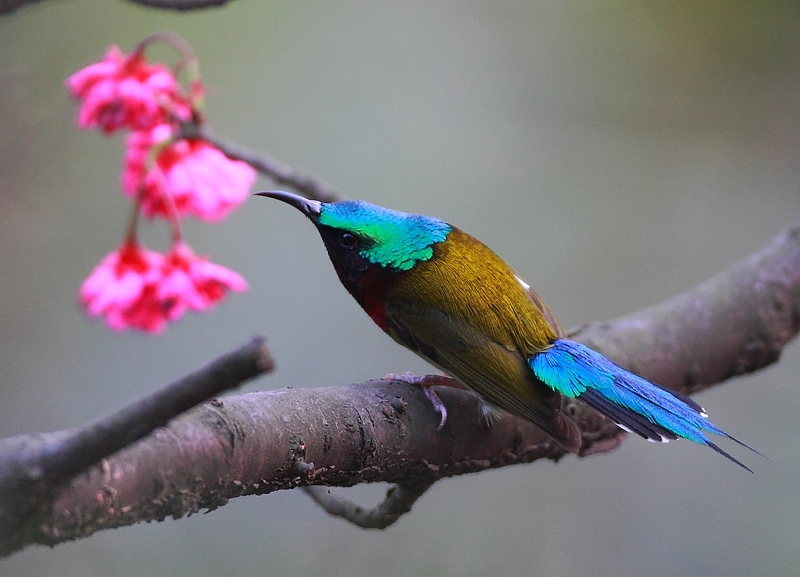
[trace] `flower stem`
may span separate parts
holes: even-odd
[[[142,183],[134,201],[128,220],[127,230],[124,239],[124,244],[129,245],[136,245],[138,242],[137,235],[137,231],[140,209],[141,211],[141,204],[145,189],[144,183]]]
[[[157,32],[146,37],[139,42],[134,48],[133,53],[143,52],[149,45],[159,41],[170,45],[180,54],[183,60],[197,60],[189,43],[183,37],[171,32]]]
[[[202,111],[204,107],[202,83],[199,66],[199,61],[188,42],[180,36],[171,32],[159,32],[147,36],[136,45],[132,53],[142,53],[151,43],[162,42],[171,46],[180,54],[181,58],[174,66],[173,72],[176,78],[181,70],[185,70],[189,86],[188,94],[192,109],[196,116],[202,119]]]
[[[177,135],[173,133],[167,138],[160,142],[154,144],[149,153],[145,166],[145,170],[144,174],[152,174],[158,180],[157,185],[163,202],[168,214],[167,218],[171,231],[171,238],[173,244],[181,241],[183,237],[180,222],[180,217],[172,194],[170,194],[168,186],[163,173],[157,163],[158,156],[169,146],[178,140]],[[142,193],[138,196],[141,200],[146,185],[142,181]]]

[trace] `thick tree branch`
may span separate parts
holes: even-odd
[[[26,522],[25,541],[51,544],[86,536],[101,529],[192,514],[203,509],[213,510],[234,497],[266,493],[307,485],[351,486],[363,482],[383,481],[423,485],[445,477],[544,458],[559,459],[563,451],[533,424],[514,418],[499,419],[490,429],[476,424],[481,422],[480,404],[470,392],[443,386],[437,391],[452,412],[444,429],[436,433],[439,418],[418,386],[392,381],[371,381],[364,384],[316,389],[306,388],[254,393],[213,400],[195,408],[79,476],[53,496],[48,515],[41,515],[35,524]],[[587,453],[596,445],[606,450],[619,444],[624,434],[613,424],[590,412],[582,423]],[[384,507],[397,516],[396,507]]]
[[[7,529],[0,537],[0,551],[6,554],[32,543],[52,544],[85,536],[102,529],[214,509],[233,497],[311,485],[348,486],[363,482],[386,481],[399,484],[378,507],[367,512],[313,490],[327,510],[366,527],[385,527],[406,512],[427,487],[441,478],[545,458],[557,460],[565,453],[531,423],[510,417],[500,418],[488,428],[480,425],[480,406],[472,394],[448,386],[435,389],[450,411],[447,425],[437,433],[438,417],[419,387],[393,381],[373,381],[357,385],[317,389],[294,389],[235,396],[206,403],[171,421],[169,425],[93,466],[43,498],[37,506],[35,519]],[[700,390],[737,374],[756,370],[776,361],[782,349],[800,330],[800,221],[762,250],[699,286],[664,303],[617,320],[585,326],[573,336],[660,383],[685,393]],[[620,429],[578,402],[567,405],[583,433],[582,456],[613,450],[625,437]],[[14,447],[21,438],[5,440],[0,447]]]

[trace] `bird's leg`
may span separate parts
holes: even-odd
[[[441,431],[447,420],[447,411],[446,407],[434,390],[432,386],[437,385],[448,386],[461,389],[467,389],[461,383],[447,376],[433,375],[427,375],[417,376],[410,372],[406,372],[401,375],[392,374],[392,373],[385,375],[381,380],[394,380],[416,385],[421,387],[423,392],[433,406],[434,410],[440,415],[440,423],[436,430]]]

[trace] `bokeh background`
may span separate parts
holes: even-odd
[[[75,303],[77,287],[102,256],[118,245],[129,207],[118,188],[123,140],[77,130],[63,79],[101,56],[112,42],[127,50],[152,31],[173,30],[195,46],[208,87],[209,123],[218,134],[325,177],[348,195],[399,209],[438,215],[483,239],[531,281],[567,326],[629,313],[683,291],[761,247],[800,215],[800,5],[780,2],[681,1],[664,3],[631,0],[326,2],[236,0],[225,8],[179,15],[100,0],[45,1],[0,20],[0,436],[70,427],[110,412],[262,333],[269,336],[280,370],[245,389],[339,385],[395,372],[428,370],[424,363],[383,336],[339,285],[313,227],[277,201],[251,200],[219,226],[190,222],[186,231],[194,248],[247,277],[252,289],[205,315],[192,315],[159,337],[111,333],[102,323],[86,319]],[[793,343],[778,365],[698,395],[717,423],[771,457],[769,461],[728,446],[757,471],[752,476],[709,451],[685,442],[659,446],[631,439],[610,456],[521,466],[439,482],[395,527],[369,533],[327,516],[298,491],[238,499],[211,514],[109,531],[52,549],[32,548],[0,562],[1,576],[177,575],[205,576],[520,575],[790,576],[800,572],[800,388],[800,345]],[[157,221],[144,228],[149,247],[166,248],[167,229]],[[369,505],[381,497],[384,485],[350,489],[351,496]]]

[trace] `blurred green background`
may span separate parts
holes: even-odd
[[[506,1],[307,2],[238,0],[226,8],[176,15],[116,1],[44,1],[0,21],[0,436],[70,427],[112,411],[262,333],[268,335],[280,369],[245,390],[346,384],[395,372],[428,370],[424,363],[383,336],[338,284],[316,233],[300,216],[280,204],[252,200],[218,226],[189,222],[186,232],[193,247],[246,276],[252,289],[208,314],[190,316],[158,338],[131,333],[115,334],[85,317],[74,302],[80,281],[121,239],[129,205],[118,189],[123,140],[77,130],[63,80],[117,43],[126,51],[155,30],[175,30],[195,46],[208,88],[208,117],[216,133],[324,177],[348,195],[406,211],[435,214],[482,238],[531,282],[567,326],[626,314],[684,291],[762,246],[800,215],[800,5],[778,2]],[[411,513],[385,532],[366,532],[327,516],[298,491],[236,500],[212,514],[109,531],[52,549],[32,548],[0,562],[0,574],[9,576],[178,575],[196,576],[523,575],[790,576],[800,572],[800,432],[798,428],[800,345],[793,343],[778,365],[698,395],[717,424],[770,456],[770,462],[727,445],[757,471],[751,476],[715,454],[685,442],[659,446],[631,439],[610,456],[521,466],[443,481],[422,498]],[[149,247],[166,248],[167,229],[158,221],[144,228]],[[385,486],[350,489],[349,493],[367,505],[379,499]]]

